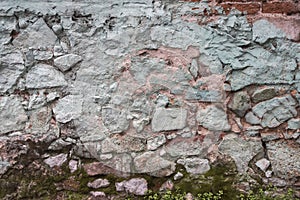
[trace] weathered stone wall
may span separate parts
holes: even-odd
[[[187,1],[155,0],[135,0],[33,1],[0,1],[0,10],[0,173],[3,178],[15,169],[43,170],[57,168],[68,162],[71,170],[83,167],[90,175],[101,174],[98,169],[111,171],[120,176],[125,173],[145,173],[155,177],[178,176],[176,166],[183,165],[188,173],[202,174],[210,170],[213,165],[221,160],[233,160],[239,173],[256,179],[282,187],[289,186],[299,191],[300,179],[300,121],[299,112],[300,90],[300,5],[298,1],[193,0]],[[96,163],[84,164],[84,158],[98,159]],[[133,184],[144,184],[143,180],[132,180]],[[28,156],[29,163],[23,165],[24,157]],[[127,190],[124,184],[116,190]]]

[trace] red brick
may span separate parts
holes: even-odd
[[[238,2],[249,3],[256,2],[260,2],[264,0],[216,0],[217,3],[225,3],[228,2],[226,3]]]
[[[263,3],[262,10],[263,13],[282,13],[291,14],[300,13],[300,8],[299,4],[298,4],[291,2],[266,2],[268,3]]]
[[[240,11],[243,12],[247,12],[247,14],[254,14],[260,11],[260,4],[258,3],[222,3],[221,5],[226,13],[227,15],[231,9],[235,8]]]

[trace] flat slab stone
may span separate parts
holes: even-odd
[[[0,135],[13,131],[21,130],[24,129],[28,118],[18,98],[14,96],[9,96],[11,97],[0,97],[0,117],[1,121],[0,130]]]
[[[49,65],[43,64],[37,64],[29,70],[28,74],[26,76],[26,88],[31,89],[35,89],[48,88],[66,86],[67,84],[66,80],[64,79],[64,75],[53,67]]]
[[[188,173],[195,174],[203,174],[209,171],[210,169],[209,161],[207,159],[203,159],[195,157],[196,158],[192,158],[180,159],[176,162],[179,164],[184,165],[184,166]]]
[[[187,110],[180,108],[172,108],[168,109],[162,108],[157,108],[154,113],[154,114],[151,125],[152,125],[152,130],[155,132],[166,131],[182,129],[186,126]]]
[[[210,139],[206,138],[205,137],[202,143],[197,140],[194,139],[196,138],[181,138],[179,137],[172,140],[166,145],[165,144],[164,150],[172,157],[176,157],[174,158],[180,157],[198,155],[205,155],[208,148],[214,142]]]
[[[241,70],[235,70],[225,78],[230,82],[231,90],[236,91],[253,84],[259,85],[282,84],[289,84],[293,83],[295,74],[294,70],[297,68],[297,63],[294,58],[275,56],[266,51],[267,50],[257,48],[257,49],[252,50],[256,52],[250,52],[257,58],[251,60],[248,67]]]
[[[66,54],[68,55],[61,56],[55,59],[54,61],[54,65],[60,69],[60,70],[64,72],[70,69],[75,65],[82,60],[82,57],[78,55],[72,54]]]
[[[223,97],[223,95],[221,91],[215,90],[201,90],[190,88],[189,88],[186,93],[185,99],[186,98],[188,100],[197,100],[201,102],[221,102]]]
[[[271,87],[264,87],[266,88],[259,89],[254,92],[252,96],[252,100],[255,104],[256,103],[263,101],[268,100],[276,96],[276,92],[275,88]]]
[[[261,102],[256,105],[252,108],[252,110],[255,115],[256,116],[261,119],[260,124],[264,127],[266,127],[273,128],[278,126],[289,119],[294,117],[297,115],[297,111],[295,107],[297,103],[296,102],[291,95],[286,95],[286,96],[274,98],[266,101]]]
[[[161,157],[155,153],[153,152],[147,152],[138,156],[134,159],[134,164],[135,168],[138,173],[149,173],[158,177],[163,177],[171,175],[175,170],[175,163],[167,160]]]

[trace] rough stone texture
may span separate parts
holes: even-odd
[[[291,179],[295,177],[299,176],[300,172],[300,162],[298,158],[299,152],[299,144],[298,144],[294,142],[282,141],[278,140],[280,141],[272,141],[267,143],[267,150],[268,156],[270,160],[274,174],[279,177],[285,179]]]
[[[67,154],[63,154],[63,153],[52,157],[50,157],[44,160],[44,162],[52,168],[56,166],[60,167],[60,165],[61,167],[63,163],[67,161]]]
[[[107,187],[111,184],[110,183],[107,179],[103,179],[99,178],[100,179],[97,179],[92,182],[88,182],[87,186],[91,188],[97,189],[100,188]]]
[[[24,62],[21,51],[17,51],[7,52],[3,51],[0,55],[1,55],[0,60],[0,93],[2,93],[6,92],[14,86],[21,75],[25,69],[24,64]]]
[[[210,170],[210,168],[209,161],[207,159],[195,158],[188,158],[184,159],[180,159],[176,162],[179,164],[184,165],[185,168],[188,173],[195,174],[203,174]]]
[[[152,123],[152,130],[155,132],[166,131],[182,129],[186,126],[187,111],[184,109],[177,108],[167,109],[161,108],[157,108],[154,113],[153,119],[151,125]]]
[[[156,136],[148,139],[147,142],[147,149],[150,150],[155,150],[159,147],[165,143],[166,143],[166,139],[165,135],[161,134],[161,135]]]
[[[265,158],[258,160],[255,164],[256,166],[264,172],[266,172],[266,171],[270,165],[270,161]]]
[[[220,152],[221,152],[230,156],[234,159],[236,165],[239,172],[244,173],[247,171],[249,162],[258,154],[263,152],[263,148],[262,143],[260,140],[254,139],[245,140],[241,138],[236,135],[227,135],[220,144],[219,147]],[[239,152],[244,152],[242,153]]]
[[[83,101],[80,96],[70,95],[59,100],[57,104],[53,109],[53,111],[56,117],[57,121],[64,123],[68,122],[72,120],[80,117],[82,112],[82,107]]]
[[[26,88],[33,89],[48,88],[66,86],[67,84],[62,73],[58,71],[53,67],[49,65],[43,64],[38,64],[31,68],[26,77]]]
[[[146,180],[142,178],[134,178],[127,181],[119,182],[121,183],[116,183],[116,190],[119,191],[125,191],[132,194],[139,195],[145,195],[148,189],[148,184]]]
[[[53,47],[57,39],[56,35],[53,32],[47,25],[44,20],[40,18],[33,24],[26,29],[21,32],[18,36],[13,42],[14,45],[21,48],[30,48],[37,49],[42,48]]]
[[[127,130],[129,126],[129,122],[127,119],[125,112],[114,108],[106,107],[104,108],[102,108],[102,117],[104,125],[113,133],[120,133]]]
[[[259,49],[253,49],[249,51],[250,57],[257,59],[248,64],[249,66],[237,71],[233,71],[227,78],[230,82],[231,88],[234,91],[236,91],[250,85],[255,84],[259,85],[268,84],[292,84],[294,77],[294,71],[297,66],[296,60],[286,57],[276,56],[267,51],[263,49],[257,48]],[[279,66],[278,63],[282,63]]]
[[[186,167],[191,172],[200,172],[199,159],[207,158],[212,163],[217,162],[225,154],[232,157],[241,173],[248,177],[254,173],[268,182],[283,186],[300,182],[299,177],[289,180],[292,172],[297,175],[299,167],[297,154],[300,142],[298,128],[300,93],[300,79],[299,6],[291,1],[222,1],[119,0],[45,1],[12,1],[0,1],[0,156],[1,160],[0,169],[8,179],[0,180],[0,193],[6,192],[4,199],[14,198],[43,198],[30,190],[31,197],[21,195],[23,181],[13,182],[15,174],[24,170],[28,176],[32,174],[57,174],[65,170],[58,167],[50,168],[43,162],[49,155],[66,154],[70,160],[68,164],[72,173],[59,174],[67,178],[56,185],[49,185],[49,190],[56,188],[57,194],[66,190],[76,191],[80,189],[77,179],[81,173],[81,165],[89,176],[102,177],[110,173],[123,177],[129,173],[146,173],[156,177],[171,176],[180,161],[188,160]],[[267,168],[258,161],[263,157],[270,158],[271,167]],[[294,163],[283,156],[284,152],[295,157]],[[39,185],[33,175],[31,186]],[[275,171],[272,175],[268,172],[261,172],[269,169]],[[228,135],[230,131],[236,133],[238,137]],[[87,164],[85,158],[91,159],[93,163]],[[13,169],[15,173],[6,173],[7,169]],[[126,199],[123,195],[115,199]],[[114,198],[107,194],[105,198]]]
[[[254,92],[252,96],[252,100],[255,104],[256,103],[263,101],[268,100],[276,96],[276,92],[275,88],[271,87],[264,87],[266,88],[259,89]]]
[[[247,110],[251,108],[250,96],[245,92],[241,91],[243,92],[239,92],[235,93],[231,101],[228,106],[229,108],[233,110],[233,112],[237,114],[239,117],[243,117],[247,111]]]
[[[10,166],[10,163],[5,161],[0,161],[0,175],[5,174]]]
[[[291,179],[300,175],[300,168],[299,170],[300,162],[300,157],[298,149],[299,149],[299,144],[296,143],[291,141],[283,141],[279,140],[277,141],[273,141],[269,142],[266,144],[268,157],[271,163],[274,174],[279,177],[285,179]]]
[[[11,97],[0,97],[0,114],[1,122],[0,131],[0,135],[13,131],[21,130],[25,128],[25,123],[27,122],[28,118],[21,104],[20,99],[14,96],[9,96]]]
[[[175,163],[164,159],[160,157],[160,156],[153,152],[147,152],[134,158],[134,165],[137,172],[142,173],[149,173],[159,177],[169,176],[171,174],[175,171]]]
[[[290,129],[297,130],[295,129],[300,129],[300,119],[298,118],[292,118],[294,119],[290,119],[288,122],[288,128]]]
[[[264,127],[268,127],[273,128],[278,126],[289,119],[296,116],[297,112],[295,108],[296,102],[291,95],[287,95],[287,96],[275,98],[260,103],[256,105],[252,108],[253,113],[258,117],[262,119],[261,120],[260,124]]]
[[[75,172],[78,168],[78,161],[74,160],[70,160],[69,164],[69,168],[71,173]]]
[[[197,120],[199,123],[201,125],[206,128],[210,130],[217,131],[227,131],[231,128],[227,118],[227,116],[223,109],[213,105],[211,106],[209,106],[203,109],[200,108],[198,112],[197,113]]]
[[[284,37],[285,35],[282,31],[278,29],[271,23],[266,20],[262,19],[257,21],[253,24],[253,40],[256,42],[261,43],[261,44],[266,42],[268,39]]]
[[[61,56],[55,59],[54,61],[54,65],[59,68],[62,72],[64,72],[70,69],[75,65],[82,60],[82,57],[78,55],[72,54],[66,54],[68,55]]]
[[[165,150],[169,155],[173,157],[188,156],[205,154],[205,152],[209,146],[210,145],[213,143],[210,139],[204,140],[202,144],[196,140],[192,139],[188,139],[176,138],[169,143],[165,146]]]
[[[102,175],[115,174],[122,177],[124,174],[119,172],[114,169],[107,166],[99,162],[94,162],[90,163],[83,165],[83,167],[86,173],[90,176]]]

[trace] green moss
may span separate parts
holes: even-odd
[[[181,179],[175,182],[175,186],[182,191],[191,193],[194,195],[208,193],[216,194],[220,191],[224,192],[222,199],[226,200],[227,199],[233,199],[231,197],[239,194],[237,190],[233,186],[237,179],[237,173],[235,165],[232,163],[218,163],[211,168],[206,174],[202,175],[193,175],[189,174],[184,170],[183,166],[179,167],[177,170],[184,174],[184,178]]]

